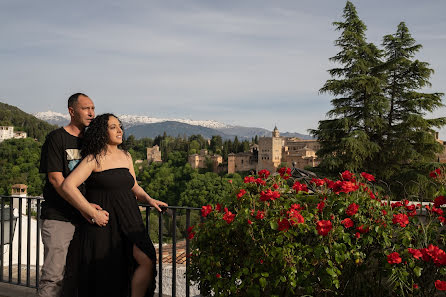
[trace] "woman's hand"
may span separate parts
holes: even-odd
[[[157,209],[160,212],[162,212],[161,207],[168,207],[168,204],[164,202],[154,199],[150,197],[148,199],[148,204],[153,207]]]

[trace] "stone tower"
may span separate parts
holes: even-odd
[[[278,129],[275,125],[275,127],[272,133],[272,139],[271,160],[273,164],[273,165],[276,169],[279,166],[282,160],[282,154],[283,140],[280,136],[280,134]]]

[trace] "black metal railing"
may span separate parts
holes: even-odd
[[[42,197],[0,196],[0,282],[38,289],[40,267],[41,263],[40,256],[40,229],[41,223],[40,216]],[[158,235],[158,296],[163,296],[163,243],[171,240],[172,277],[171,282],[172,286],[171,296],[177,296],[176,282],[177,278],[177,239],[178,215],[185,220],[184,228],[179,231],[185,235],[186,273],[185,292],[181,292],[182,296],[190,297],[189,277],[187,273],[190,265],[190,243],[186,232],[191,225],[191,212],[199,213],[200,208],[170,206],[161,213],[155,211],[148,205],[140,204],[145,213],[145,229],[149,235],[152,227],[150,221],[151,216],[158,216]],[[164,220],[169,220],[170,230],[165,231]],[[200,216],[196,214],[195,221]],[[22,262],[22,257],[27,260]],[[35,244],[35,248],[31,247]]]

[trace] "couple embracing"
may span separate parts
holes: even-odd
[[[103,114],[96,117],[92,100],[86,94],[76,93],[68,99],[68,109],[71,119],[69,125],[55,130],[49,134],[42,148],[40,171],[47,176],[44,191],[45,200],[42,206],[42,240],[44,244],[44,262],[41,272],[38,297],[56,297],[60,296],[81,297],[96,296],[143,297],[152,296],[155,288],[156,265],[156,256],[154,246],[145,230],[136,200],[149,204],[160,212],[165,203],[152,198],[137,184],[131,155],[121,147],[123,140],[123,130],[119,119],[112,114]]]

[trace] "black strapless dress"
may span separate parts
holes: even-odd
[[[151,259],[153,264],[153,279],[145,296],[152,296],[155,288],[156,264],[156,255],[154,247],[145,229],[136,199],[131,191],[134,184],[134,179],[127,168],[115,168],[99,172],[92,173],[86,182],[87,193],[86,197],[89,202],[97,204],[109,213],[109,222],[106,227],[102,227],[84,222],[77,226],[68,254],[62,296],[79,297],[98,297],[102,296],[113,297],[126,297],[131,295],[131,281],[136,264],[133,255],[133,245],[135,245]]]

